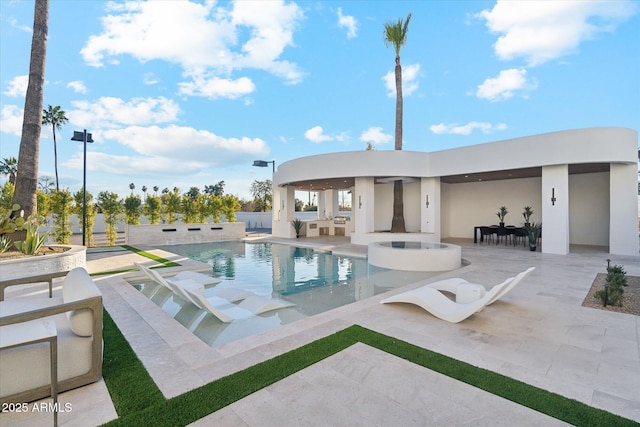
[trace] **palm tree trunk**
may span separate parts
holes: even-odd
[[[58,166],[57,168],[57,151],[56,134],[55,130],[56,126],[54,122],[52,125],[53,126],[53,130],[54,150],[54,159],[55,169],[56,187],[56,191],[59,191]]]
[[[19,204],[24,211],[25,218],[37,212],[37,199],[36,195],[38,172],[39,140],[42,122],[43,86],[45,73],[46,51],[48,28],[49,0],[35,0],[34,21],[30,60],[29,78],[25,101],[21,141],[20,145],[15,189],[12,202]]]
[[[400,62],[400,58],[396,57],[395,75],[396,93],[396,106],[395,129],[395,150],[402,150],[403,140],[403,104],[402,81],[402,72]]]
[[[395,150],[402,150],[403,126],[403,108],[402,85],[402,75],[399,56],[396,56],[395,76],[396,84],[396,115],[395,138]],[[391,232],[398,233],[402,233],[406,232],[403,210],[403,184],[402,180],[395,180],[394,185],[393,218],[392,219]]]

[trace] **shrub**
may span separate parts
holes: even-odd
[[[626,273],[622,265],[607,266],[607,272],[605,288],[597,291],[595,296],[603,301],[604,305],[622,305],[622,300],[624,292],[624,288],[627,284]]]
[[[132,225],[136,225],[140,224],[140,219],[142,202],[141,198],[137,195],[130,194],[124,201],[124,207],[126,223]]]
[[[85,226],[85,243],[87,247],[95,247],[93,232],[95,221],[98,211],[97,207],[93,199],[93,195],[87,191],[86,194],[86,217],[84,218]],[[83,219],[85,194],[82,188],[73,195],[75,202],[73,209],[73,213],[75,213],[82,225]]]
[[[35,214],[29,217],[25,223],[24,228],[26,231],[26,239],[23,241],[16,241],[14,244],[19,251],[26,255],[35,255],[45,242],[49,232],[43,233],[41,236],[38,231],[39,229],[40,223],[44,221],[44,217],[39,217]]]
[[[118,226],[118,216],[123,212],[123,207],[116,193],[105,191],[101,191],[98,196],[98,203],[104,214],[104,218],[106,226],[107,246],[114,246],[117,238]]]
[[[147,217],[150,224],[159,224],[161,219],[161,200],[158,196],[152,195],[147,197],[144,203],[143,208],[143,214]]]
[[[181,199],[179,190],[176,186],[171,193],[167,190],[166,194],[164,191],[161,197],[163,213],[166,215],[166,220],[168,224],[172,224],[176,222],[177,214],[180,213],[181,205]]]
[[[13,243],[7,236],[3,235],[1,236],[0,237],[0,254],[8,251],[13,245]]]
[[[63,190],[53,190],[51,197],[51,208],[53,213],[54,227],[53,225],[55,239],[58,244],[70,244],[70,236],[73,234],[70,228],[70,221],[72,209],[72,197],[68,189]]]

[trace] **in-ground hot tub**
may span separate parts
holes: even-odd
[[[386,242],[376,242],[368,244],[368,262],[372,265],[379,267],[397,270],[414,271],[447,271],[459,268],[461,267],[461,247],[453,244],[433,243],[414,241],[388,241]]]

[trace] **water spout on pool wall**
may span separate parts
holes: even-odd
[[[397,270],[414,271],[448,271],[460,268],[462,264],[461,251],[461,247],[457,245],[438,243],[431,243],[415,241],[390,241],[388,242],[375,242],[368,245],[368,262],[373,265],[380,267]]]

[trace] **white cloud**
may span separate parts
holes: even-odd
[[[87,93],[87,89],[83,82],[81,81],[72,81],[67,84],[66,87],[71,88],[77,93],[85,94]]]
[[[334,137],[324,134],[323,128],[320,126],[316,126],[307,130],[303,136],[312,142],[317,143],[334,140]]]
[[[403,96],[409,96],[417,90],[419,86],[417,79],[419,76],[420,68],[420,64],[414,64],[402,67],[402,80]],[[395,71],[389,71],[383,78],[387,92],[388,97],[396,97],[395,75]]]
[[[393,138],[393,135],[383,133],[383,127],[371,127],[365,131],[363,131],[360,137],[360,140],[366,142],[370,142],[376,145],[391,142]]]
[[[475,16],[486,21],[486,25],[491,32],[500,34],[494,46],[495,54],[502,60],[510,60],[523,57],[531,67],[574,52],[583,41],[592,39],[599,33],[612,31],[636,12],[638,6],[630,1],[511,1],[499,0],[491,10],[484,10]]]
[[[277,60],[287,46],[293,46],[293,34],[303,16],[302,10],[293,2],[287,3],[281,1],[262,1],[258,2],[234,1],[231,16],[234,26],[234,31],[239,31],[238,25],[250,28],[251,37],[241,47],[243,54],[239,55],[235,65],[242,68],[248,67],[266,70],[285,79],[291,83],[296,83],[302,80],[302,73],[296,65],[285,60]]]
[[[252,159],[269,156],[269,148],[262,139],[245,137],[237,138],[225,138],[205,130],[170,125],[164,128],[157,126],[142,127],[137,125],[124,128],[93,132],[93,138],[97,141],[112,141],[131,148],[136,154],[125,156],[112,154],[95,150],[88,154],[88,164],[91,170],[120,175],[130,175],[132,170],[137,175],[160,176],[180,176],[202,172],[208,169],[236,164],[249,164]],[[68,167],[78,169],[83,167],[80,153],[64,164]]]
[[[1,132],[17,136],[21,136],[22,132],[23,114],[24,114],[23,109],[17,106],[13,105],[4,105],[0,113],[0,130]]]
[[[252,93],[255,89],[255,85],[252,80],[246,77],[242,77],[236,80],[213,77],[207,78],[201,74],[195,74],[191,82],[187,82],[179,83],[179,93],[184,95],[199,96],[203,96],[210,99],[223,98],[235,99],[241,96]]]
[[[7,96],[16,97],[25,97],[28,84],[28,75],[24,75],[15,77],[10,81],[9,81],[7,90],[2,93]]]
[[[484,134],[490,134],[496,131],[502,131],[507,129],[507,125],[503,123],[492,125],[491,123],[483,122],[477,122],[473,121],[463,125],[458,125],[457,123],[447,124],[442,123],[430,126],[431,132],[435,134],[447,134],[470,135],[474,130],[478,129]]]
[[[525,93],[536,88],[538,84],[532,80],[527,80],[527,71],[524,69],[514,69],[502,70],[497,77],[487,79],[477,87],[476,96],[482,99],[486,99],[490,101],[498,101],[508,99],[514,96],[515,92],[518,91]]]
[[[175,121],[180,111],[179,106],[172,100],[163,97],[155,98],[134,98],[129,101],[125,101],[119,98],[109,97],[102,97],[95,101],[72,101],[74,109],[67,112],[67,116],[74,125],[85,127],[95,127],[97,123],[102,128],[112,128],[121,126],[166,123]]]
[[[9,17],[7,20],[12,27],[21,30],[25,32],[32,33],[32,27],[28,25],[19,24],[17,20],[18,19],[12,18],[14,17]]]
[[[93,66],[102,66],[109,60],[114,63],[119,55],[130,55],[142,62],[160,60],[178,64],[183,68],[184,74],[194,80],[186,83],[188,94],[207,96],[211,93],[217,93],[216,89],[198,87],[196,82],[211,82],[218,87],[225,82],[240,82],[242,87],[239,93],[246,93],[248,78],[231,78],[233,71],[245,69],[258,69],[266,71],[293,83],[301,81],[303,74],[297,65],[281,58],[286,47],[293,46],[293,34],[303,16],[301,9],[295,3],[280,1],[263,1],[257,2],[237,1],[228,6],[220,6],[214,1],[199,3],[188,1],[166,1],[130,2],[122,3],[108,2],[108,15],[102,18],[102,33],[90,37],[81,51],[84,61]],[[222,93],[238,93],[238,90],[223,89]]]
[[[154,85],[158,83],[160,81],[159,80],[155,75],[154,73],[148,72],[149,73],[145,73],[143,77],[143,83],[146,85]]]
[[[349,39],[357,37],[358,23],[354,17],[350,15],[343,15],[341,6],[337,10],[338,19],[338,23],[339,27],[343,27],[347,29],[347,38]]]

